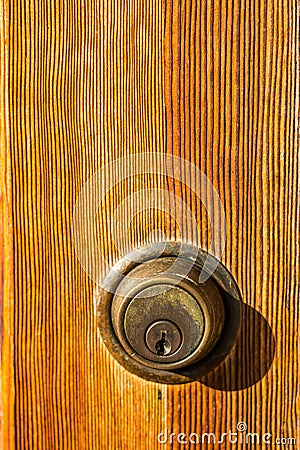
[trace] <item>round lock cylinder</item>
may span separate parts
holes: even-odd
[[[172,270],[174,259],[166,257],[144,263],[130,272],[130,276],[125,278],[120,284],[116,291],[112,304],[112,321],[115,332],[121,344],[129,355],[146,366],[161,369],[176,369],[190,365],[204,357],[213,348],[221,334],[224,323],[224,305],[219,289],[213,280],[209,279],[205,283],[199,284],[200,269],[196,266],[191,269],[184,260],[180,261],[180,267]],[[181,278],[180,273],[188,273],[185,277]]]

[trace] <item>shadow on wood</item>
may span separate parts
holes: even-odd
[[[275,352],[275,338],[271,328],[265,318],[257,311],[253,308],[243,303],[241,303],[241,329],[236,344],[230,354],[221,364],[208,374],[201,376],[199,381],[209,387],[220,390],[229,391],[241,390],[249,387],[255,384],[263,378],[268,371],[274,358]],[[232,299],[233,302],[237,301]]]

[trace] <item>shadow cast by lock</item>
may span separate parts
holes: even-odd
[[[275,354],[276,343],[274,335],[271,328],[265,318],[256,310],[245,303],[241,303],[241,324],[239,334],[235,344],[232,350],[225,360],[219,363],[215,361],[216,365],[215,369],[206,374],[199,376],[199,381],[209,387],[220,390],[227,391],[235,391],[244,389],[250,387],[255,384],[263,378],[271,367]],[[217,345],[222,345],[222,342],[226,341],[226,329],[224,329],[224,335]],[[201,363],[209,364],[210,357]],[[233,303],[238,301],[231,298]]]

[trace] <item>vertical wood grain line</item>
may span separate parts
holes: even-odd
[[[11,160],[9,151],[10,143],[10,134],[8,112],[9,97],[8,84],[8,57],[9,53],[8,36],[8,24],[7,20],[9,8],[9,3],[3,0],[0,4],[0,215],[1,219],[0,226],[0,253],[1,257],[0,268],[0,447],[10,450],[14,448],[14,408],[15,398],[13,353],[14,351],[14,328],[13,305],[14,296],[13,273],[13,236],[12,231],[13,227],[12,208],[11,167]]]

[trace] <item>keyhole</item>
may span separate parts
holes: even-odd
[[[166,332],[164,331],[161,332],[161,337],[157,342],[155,346],[157,353],[157,355],[162,356],[169,354],[171,350],[171,346],[170,342],[166,340]]]

